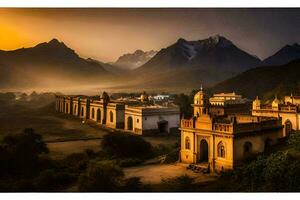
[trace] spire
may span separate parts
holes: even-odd
[[[203,88],[201,83],[200,90],[201,91],[203,91]]]
[[[259,100],[258,96],[256,96],[256,100]]]

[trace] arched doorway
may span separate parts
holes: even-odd
[[[96,115],[96,121],[99,122],[100,122],[101,118],[101,113],[100,109],[97,109],[97,115],[96,113],[97,117]]]
[[[288,136],[292,130],[292,122],[291,124],[290,120],[286,120],[284,127],[285,129],[285,136]]]
[[[92,108],[92,117],[90,118],[94,119],[95,116],[94,112],[94,108]]]
[[[127,130],[133,130],[133,120],[131,116],[130,115],[127,119]]]
[[[202,162],[208,162],[208,144],[206,140],[204,139],[202,139],[200,143],[200,154],[199,161]]]

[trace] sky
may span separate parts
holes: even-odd
[[[224,36],[240,48],[263,59],[273,54],[286,44],[300,43],[300,9],[124,9],[106,9],[102,8],[96,9],[87,9],[89,8],[78,9],[16,9],[4,8],[0,10],[0,50],[13,50],[18,48],[35,46],[39,43],[49,41],[53,38],[63,41],[66,45],[73,49],[82,57],[86,58],[90,57],[105,62],[111,62],[116,60],[120,56],[126,53],[131,53],[138,49],[147,50],[159,50],[172,44],[180,38],[184,38],[187,40],[197,40],[204,39],[210,36],[218,34]]]

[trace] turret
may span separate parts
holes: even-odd
[[[194,111],[194,116],[197,117],[201,115],[207,114],[208,113],[207,110],[207,100],[204,92],[202,87],[201,85],[200,91],[195,94],[194,99],[194,105],[193,103]]]
[[[141,102],[147,102],[149,99],[148,95],[145,91],[141,94],[140,98]]]
[[[272,103],[272,109],[274,110],[278,110],[279,105],[280,101],[276,98],[278,97],[276,95],[275,98]]]
[[[253,101],[252,105],[252,109],[255,110],[259,110],[261,107],[261,102],[258,97],[258,95],[254,101]]]

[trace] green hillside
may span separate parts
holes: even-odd
[[[240,74],[234,77],[219,83],[210,89],[214,92],[231,92],[233,91],[240,94],[248,98],[255,98],[256,95],[264,99],[274,98],[274,95],[280,96],[289,95],[292,93],[296,95],[300,93],[300,60],[295,60],[285,65],[275,66],[259,67],[251,69]]]

